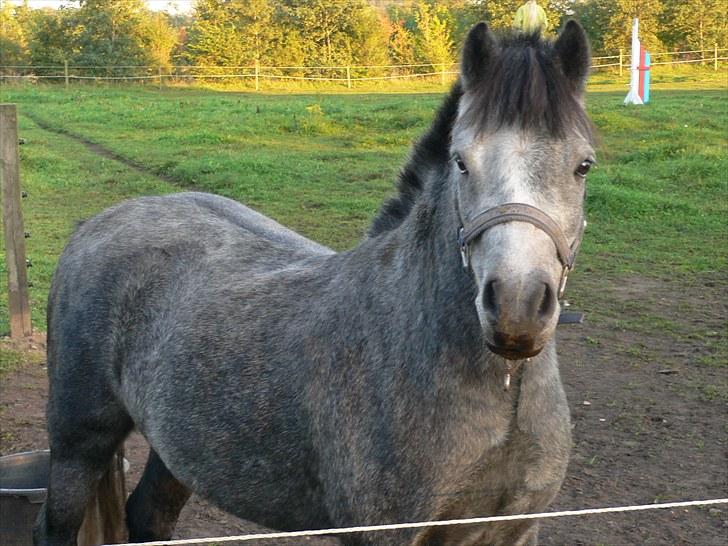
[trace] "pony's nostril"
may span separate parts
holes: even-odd
[[[556,303],[556,299],[554,291],[548,283],[543,283],[543,290],[539,307],[538,312],[541,317],[548,318],[555,312]]]
[[[498,307],[496,295],[496,289],[495,287],[496,281],[493,279],[487,282],[484,288],[484,292],[483,299],[484,309],[489,312],[495,316],[497,316],[498,312]]]

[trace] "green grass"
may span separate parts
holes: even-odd
[[[228,92],[190,88],[168,88],[161,92],[149,87],[76,87],[68,91],[52,86],[6,86],[0,100],[20,104],[20,133],[27,143],[21,147],[23,188],[31,194],[24,204],[28,251],[34,265],[30,272],[34,327],[44,329],[44,307],[52,271],[65,241],[76,222],[126,197],[194,188],[231,197],[252,206],[309,237],[341,250],[357,242],[384,198],[392,192],[392,184],[412,142],[428,127],[442,93],[394,94],[321,94],[295,95]],[[728,195],[726,177],[726,127],[728,123],[728,103],[725,89],[654,90],[652,103],[643,107],[622,107],[623,92],[591,92],[588,97],[588,106],[600,134],[599,166],[589,179],[588,215],[590,221],[578,267],[604,275],[689,276],[726,271]],[[26,114],[94,141],[172,180],[171,184],[133,170],[113,160],[101,158],[69,138],[39,129]],[[7,332],[5,271],[0,276],[0,332]]]
[[[52,273],[61,251],[76,223],[125,198],[143,194],[160,194],[178,189],[159,181],[156,177],[140,175],[115,161],[101,158],[89,152],[85,147],[66,138],[41,130],[25,116],[20,116],[19,133],[26,142],[21,148],[21,186],[29,195],[23,200],[24,228],[31,235],[26,241],[26,252],[33,265],[29,269],[31,312],[34,328],[45,330],[45,306]],[[7,281],[3,248],[0,266],[0,335],[9,331],[7,311]]]
[[[728,210],[726,168],[726,128],[728,121],[728,102],[724,91],[704,91],[697,92],[666,91],[656,94],[653,103],[643,107],[614,106],[622,95],[596,95],[589,109],[603,139],[600,167],[589,182],[589,212],[592,225],[586,244],[597,260],[593,263],[603,270],[629,271],[669,275],[673,274],[724,270],[726,263],[726,214]]]

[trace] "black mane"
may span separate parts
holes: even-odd
[[[539,34],[514,33],[500,38],[497,53],[489,64],[483,81],[478,83],[471,92],[473,98],[468,109],[463,114],[463,121],[482,130],[513,126],[526,130],[544,131],[558,138],[563,137],[569,128],[576,127],[584,137],[593,142],[595,132],[578,97],[584,89],[576,89],[565,75],[554,50],[553,40],[542,40]],[[412,209],[425,184],[424,175],[434,167],[449,162],[449,151],[452,129],[458,113],[458,105],[463,93],[462,83],[458,80],[442,104],[429,130],[415,146],[408,162],[400,173],[397,185],[398,195],[386,201],[369,229],[369,236],[375,236],[398,227]]]
[[[457,115],[458,104],[462,93],[461,85],[457,81],[441,105],[429,130],[415,145],[409,160],[400,173],[397,184],[398,195],[386,201],[370,227],[368,234],[372,237],[393,229],[400,225],[412,209],[418,196],[423,191],[425,182],[422,177],[434,166],[446,164],[449,159],[449,151],[451,131]]]

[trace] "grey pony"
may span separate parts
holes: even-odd
[[[560,308],[555,295],[561,267],[550,237],[526,221],[495,226],[471,243],[470,267],[464,269],[456,236],[459,225],[482,210],[513,200],[539,207],[558,223],[569,241],[580,237],[586,169],[593,162],[588,120],[583,109],[583,89],[589,65],[589,49],[582,27],[570,21],[555,41],[524,35],[496,38],[482,22],[471,30],[464,46],[461,75],[400,175],[399,194],[385,205],[367,235],[353,250],[336,253],[231,200],[198,192],[128,200],[81,224],[65,248],[54,276],[48,304],[49,433],[51,468],[48,498],[34,529],[35,545],[74,545],[86,503],[111,458],[134,427],[142,433],[152,447],[144,475],[126,505],[130,541],[167,539],[172,535],[179,512],[192,491],[234,515],[277,529],[295,530],[541,511],[551,502],[563,482],[571,445],[569,411],[559,375],[553,333]],[[531,520],[496,524],[342,535],[346,545],[536,545],[538,525]]]

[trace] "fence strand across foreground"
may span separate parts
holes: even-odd
[[[261,81],[299,81],[330,82],[345,84],[351,89],[353,82],[420,79],[440,80],[443,84],[458,73],[458,64],[442,63],[429,63],[394,65],[302,66],[262,66],[258,64],[241,66],[177,65],[167,67],[134,65],[94,66],[73,66],[65,63],[61,65],[0,65],[0,79],[37,81],[44,80],[65,80],[66,86],[71,81],[106,81],[155,82],[160,86],[165,82],[181,82],[193,80],[215,80],[228,79],[252,82],[258,90]],[[652,66],[704,63],[712,66],[717,71],[719,63],[728,60],[728,48],[720,48],[716,46],[711,49],[652,53]],[[631,55],[620,50],[619,54],[593,57],[592,70],[606,69],[619,70],[620,74],[625,70],[629,70]]]
[[[723,504],[728,504],[728,498],[701,500],[601,508],[554,512],[497,516],[449,520],[416,522],[353,527],[285,532],[273,532],[232,536],[156,541],[141,543],[145,546],[179,546],[191,544],[200,544],[238,542],[266,539],[276,539],[374,532],[444,526],[467,525],[482,524],[507,521],[593,515],[609,513],[619,513],[662,509],[696,507]],[[140,542],[133,544],[122,544],[113,546],[139,546]]]

